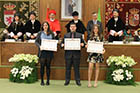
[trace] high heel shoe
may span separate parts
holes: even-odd
[[[97,83],[94,83],[94,87],[97,88]]]
[[[50,85],[50,83],[48,82],[46,82],[46,85]]]
[[[92,86],[92,84],[88,84],[88,88],[91,88]]]

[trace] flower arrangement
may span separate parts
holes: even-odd
[[[11,58],[10,57],[9,62],[16,62],[25,61],[30,63],[34,63],[32,62],[37,63],[38,63],[38,57],[36,55],[26,54],[16,54]]]
[[[136,63],[133,58],[127,56],[121,55],[123,56],[110,56],[107,60],[107,65],[109,66],[108,69],[107,73],[106,80],[105,82],[107,83],[119,85],[135,85],[134,76],[133,71],[131,67],[135,65]]]
[[[38,57],[36,55],[24,54],[16,54],[11,58],[10,57],[9,62],[14,62],[14,66],[12,68],[10,72],[10,81],[14,82],[23,83],[21,82],[28,83],[32,83],[38,80],[37,77],[37,69],[36,65],[38,62]]]

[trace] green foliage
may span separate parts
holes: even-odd
[[[13,66],[9,75],[10,76],[9,80],[12,82],[23,83],[33,83],[37,81],[38,80],[37,75],[37,70],[36,63],[34,62],[29,62],[22,60],[18,62],[15,62],[14,65],[15,66]],[[24,72],[23,72],[23,75],[21,74],[22,72],[23,71],[24,71],[25,71],[25,75],[26,73],[25,77],[23,76],[24,75]],[[23,69],[24,67],[24,70],[22,70]],[[20,77],[24,77],[22,78]],[[14,70],[15,69],[17,70]]]
[[[120,62],[119,62],[116,62],[121,60],[119,59],[121,58],[122,59],[119,55],[118,57],[116,56],[114,57],[110,57],[109,56],[108,60],[107,64],[108,62],[108,67],[107,71],[106,78],[105,82],[110,84],[121,85],[136,85],[135,80],[135,79],[132,68],[131,69],[131,65],[130,67],[129,64],[123,67],[123,63],[124,65],[126,62],[121,62],[118,66],[118,63],[119,63],[120,63]],[[115,58],[116,61],[114,61],[114,58]],[[122,57],[127,58],[125,56]],[[128,61],[127,64],[128,63],[129,63]]]

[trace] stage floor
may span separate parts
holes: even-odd
[[[103,81],[99,81],[98,86],[97,88],[88,88],[87,85],[88,82],[86,81],[81,81],[82,85],[81,87],[80,85],[80,87],[75,84],[75,81],[71,81],[70,85],[66,86],[62,85],[64,84],[64,80],[52,80],[50,81],[51,85],[49,86],[40,86],[40,81],[37,82],[32,84],[14,83],[8,81],[10,80],[6,79],[0,79],[0,93],[139,93],[140,91],[140,82],[137,82],[138,85],[136,87],[132,86],[118,86],[104,83]],[[93,81],[92,83],[94,83]]]

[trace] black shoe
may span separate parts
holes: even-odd
[[[39,85],[44,86],[45,85],[44,82],[40,82],[42,83]]]
[[[76,83],[78,86],[82,86],[81,85],[80,81],[76,81]]]
[[[69,85],[69,81],[67,81],[63,84],[66,86]]]
[[[48,82],[46,82],[46,85],[50,85],[50,83]]]

